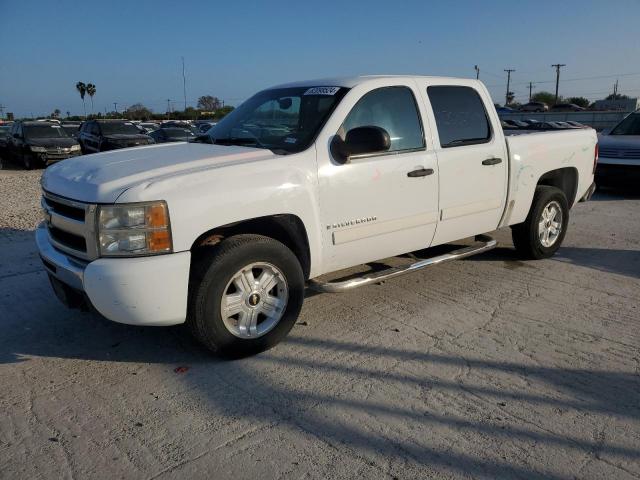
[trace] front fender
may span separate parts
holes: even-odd
[[[315,150],[311,148],[298,154],[282,156],[266,161],[252,162],[208,170],[186,173],[135,186],[125,191],[118,199],[118,203],[158,200],[165,200],[168,205],[172,229],[174,252],[188,251],[196,240],[204,233],[215,228],[259,217],[282,214],[293,214],[302,220],[308,235],[312,276],[321,263],[321,239]]]

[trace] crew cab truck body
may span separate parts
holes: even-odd
[[[528,258],[545,258],[556,252],[566,231],[570,206],[594,192],[593,173],[597,155],[596,133],[590,129],[534,133],[505,137],[488,92],[480,81],[437,77],[374,76],[292,83],[264,90],[245,102],[194,143],[176,143],[118,150],[62,162],[48,169],[42,178],[44,219],[36,234],[40,253],[58,296],[73,307],[89,303],[109,320],[138,325],[171,325],[187,322],[198,339],[214,351],[227,355],[244,355],[269,348],[288,333],[300,312],[306,281],[322,291],[339,291],[490,248],[496,243],[484,234],[511,225],[516,249]],[[449,255],[346,282],[319,282],[316,277],[360,264],[477,235],[478,243]]]

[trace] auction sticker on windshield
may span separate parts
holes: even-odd
[[[335,93],[341,88],[339,87],[313,87],[308,89],[308,90],[304,92],[304,95],[335,95]]]

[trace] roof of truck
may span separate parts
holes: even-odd
[[[310,86],[331,86],[352,88],[359,84],[363,83],[370,80],[381,79],[389,79],[393,78],[400,79],[434,79],[450,81],[467,81],[472,80],[467,78],[446,77],[434,76],[408,75],[360,75],[362,76],[340,77],[334,77],[306,80],[287,83],[274,86],[270,88],[312,87]]]

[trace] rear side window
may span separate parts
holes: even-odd
[[[433,109],[441,147],[446,148],[458,146],[485,143],[491,139],[491,127],[482,100],[476,91],[470,87],[452,86],[431,86],[426,89]]]
[[[374,90],[363,96],[352,109],[345,120],[342,127],[344,135],[353,128],[365,126],[376,126],[385,129],[389,134],[391,141],[390,152],[418,149],[424,148],[425,145],[421,123],[413,93],[408,87],[397,86],[399,87],[386,87]]]

